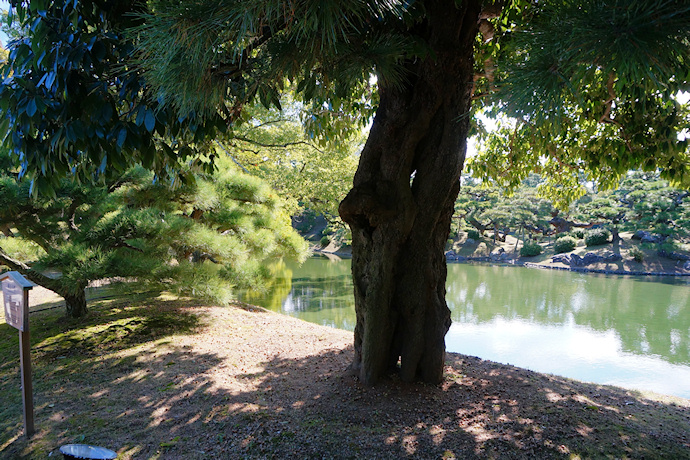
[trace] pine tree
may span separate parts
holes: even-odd
[[[266,106],[280,106],[279,93],[291,82],[311,112],[308,125],[333,141],[348,131],[340,121],[357,122],[376,112],[351,190],[340,206],[340,216],[350,225],[353,237],[353,272],[357,318],[353,368],[365,384],[372,384],[398,365],[403,380],[441,381],[445,356],[444,337],[451,323],[445,300],[445,247],[464,161],[474,97],[479,105],[490,104],[521,118],[509,156],[496,151],[476,168],[508,177],[522,177],[530,167],[545,164],[544,173],[572,168],[603,169],[597,177],[607,180],[635,166],[660,167],[668,178],[688,181],[687,145],[672,135],[686,115],[670,99],[679,89],[688,88],[688,55],[689,5],[687,0],[513,1],[452,0],[320,2],[268,0],[252,1],[199,0],[193,3],[161,0],[148,3],[149,11],[138,15],[127,42],[138,48],[141,83],[138,94],[150,93],[165,111],[173,107],[182,119],[193,114],[194,127],[203,115],[215,126],[219,117],[230,126],[240,119],[244,105],[256,99]],[[52,29],[44,28],[36,10],[23,6],[18,10],[31,19],[30,43],[16,47],[15,82],[29,75],[29,84],[0,90],[0,100],[22,126],[22,116],[39,111],[25,94],[31,83],[40,87],[40,77],[52,81],[51,63],[61,63],[61,56],[40,57]],[[100,11],[98,2],[57,2],[78,20],[82,11]],[[40,179],[44,162],[48,167],[60,161],[30,156],[26,169]],[[110,142],[131,139],[116,128],[107,132]],[[16,128],[15,152],[28,155]],[[112,158],[88,151],[107,166],[123,156]],[[59,77],[69,85],[69,69],[60,67]],[[149,112],[142,109],[141,124],[146,128]],[[175,158],[147,150],[152,158]],[[71,43],[69,30],[61,37],[61,43]],[[49,136],[33,140],[43,148]],[[117,62],[131,64],[130,53]],[[118,17],[117,12],[106,11],[102,17]],[[543,164],[542,155],[552,160]],[[583,139],[587,148],[578,148]]]
[[[87,313],[85,289],[91,281],[119,277],[134,283],[150,285],[220,302],[231,300],[235,288],[260,287],[269,274],[263,263],[279,257],[303,258],[306,252],[305,243],[291,228],[289,217],[281,208],[281,199],[264,183],[223,163],[220,171],[211,176],[197,175],[194,180],[175,189],[156,181],[151,173],[140,167],[134,167],[116,180],[103,185],[78,185],[64,178],[55,189],[55,196],[30,197],[28,181],[18,181],[15,168],[0,168],[0,219],[3,235],[0,239],[0,264],[23,273],[30,280],[64,297],[68,316],[79,317]]]

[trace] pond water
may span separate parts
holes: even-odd
[[[468,264],[448,264],[447,300],[452,313],[453,323],[446,337],[447,350],[589,382],[609,384],[690,398],[690,278],[681,278],[609,276],[507,266],[492,266]],[[325,258],[311,258],[301,266],[281,264],[277,267],[279,275],[272,289],[265,296],[245,298],[250,302],[312,322],[353,331],[355,324],[354,303],[349,260],[332,261]]]

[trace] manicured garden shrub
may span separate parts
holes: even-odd
[[[644,261],[644,253],[641,249],[637,247],[634,247],[630,249],[629,254],[632,258],[636,262],[640,263]]]
[[[554,248],[556,254],[560,253],[569,252],[575,249],[577,242],[575,238],[571,236],[562,236],[555,241]]]
[[[570,231],[571,236],[572,236],[577,239],[584,239],[585,235],[585,231],[582,229],[574,229]]]
[[[472,239],[476,241],[480,239],[481,235],[480,234],[477,230],[468,230],[467,233],[467,238]]]
[[[585,242],[588,247],[592,246],[596,246],[605,244],[609,243],[610,233],[607,229],[593,229],[588,231],[585,237]]]
[[[528,257],[537,256],[543,252],[542,246],[535,242],[529,241],[524,243],[523,247],[520,250],[520,255],[523,257]]]

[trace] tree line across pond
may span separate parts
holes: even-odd
[[[455,211],[451,237],[463,231],[484,236],[488,231],[494,239],[505,240],[507,233],[513,233],[527,240],[540,236],[547,236],[567,233],[575,229],[604,228],[610,233],[613,242],[617,239],[621,231],[633,232],[644,231],[658,242],[672,246],[674,242],[681,245],[690,235],[690,191],[674,187],[654,173],[631,171],[620,182],[616,190],[590,191],[574,202],[564,211],[556,207],[553,202],[539,193],[542,180],[534,174],[514,190],[508,191],[495,185],[486,185],[466,176],[455,206]]]

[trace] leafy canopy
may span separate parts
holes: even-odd
[[[205,151],[204,140],[226,126],[220,117],[206,116],[203,122],[192,112],[181,114],[166,108],[148,88],[141,74],[132,64],[133,41],[124,36],[125,30],[136,25],[138,20],[131,14],[140,7],[136,1],[110,2],[33,1],[23,2],[14,0],[7,19],[8,24],[19,23],[16,38],[9,43],[9,58],[2,70],[4,80],[0,88],[0,109],[3,114],[0,130],[4,142],[20,168],[20,174],[32,180],[32,191],[50,192],[59,186],[60,179],[68,175],[82,183],[103,180],[109,175],[116,177],[136,163],[155,171],[162,178],[169,176],[174,179],[187,160],[195,160],[198,169],[209,163],[200,160],[199,153]]]
[[[351,186],[357,163],[357,154],[363,140],[353,135],[349,140],[322,145],[317,139],[306,136],[299,115],[299,104],[292,100],[283,98],[282,104],[285,110],[269,109],[256,105],[245,108],[244,113],[249,117],[247,122],[235,127],[227,135],[217,139],[219,155],[228,154],[246,171],[267,181],[289,204],[290,215],[298,214],[306,208],[319,214],[337,215],[337,205],[345,196]]]
[[[681,91],[690,91],[690,3],[686,1],[556,0],[538,3],[531,9],[529,21],[506,26],[506,32],[502,37],[503,47],[497,55],[496,92],[485,102],[491,113],[503,115],[498,129],[484,135],[481,155],[471,161],[471,168],[479,176],[492,178],[507,186],[516,186],[532,170],[549,179],[543,190],[557,199],[561,207],[584,193],[583,182],[590,179],[606,187],[615,187],[620,177],[630,169],[659,170],[663,177],[677,184],[690,185],[690,156],[686,129],[690,122],[690,106],[679,104],[676,97]]]
[[[137,161],[164,176],[180,171],[184,162],[195,158],[199,166],[212,163],[215,156],[199,157],[210,137],[247,119],[244,109],[255,100],[268,107],[281,107],[280,93],[294,89],[310,115],[304,119],[309,133],[332,143],[367,123],[376,108],[379,88],[391,90],[404,85],[413,60],[430,56],[424,27],[425,1],[364,0],[351,2],[319,2],[272,0],[227,2],[222,0],[125,2],[11,1],[22,28],[20,37],[10,45],[10,58],[0,90],[0,107],[8,116],[4,119],[5,141],[37,187],[47,189],[68,173],[85,182],[112,172],[118,174]],[[688,124],[689,109],[673,100],[678,91],[689,90],[690,4],[685,0],[527,1],[485,2],[475,48],[475,107],[515,118],[516,123],[485,135],[485,151],[470,164],[475,173],[514,187],[532,170],[550,179],[543,189],[567,202],[584,192],[578,185],[584,170],[587,179],[612,187],[629,168],[659,169],[666,179],[687,184],[690,180],[687,140],[679,135]]]

